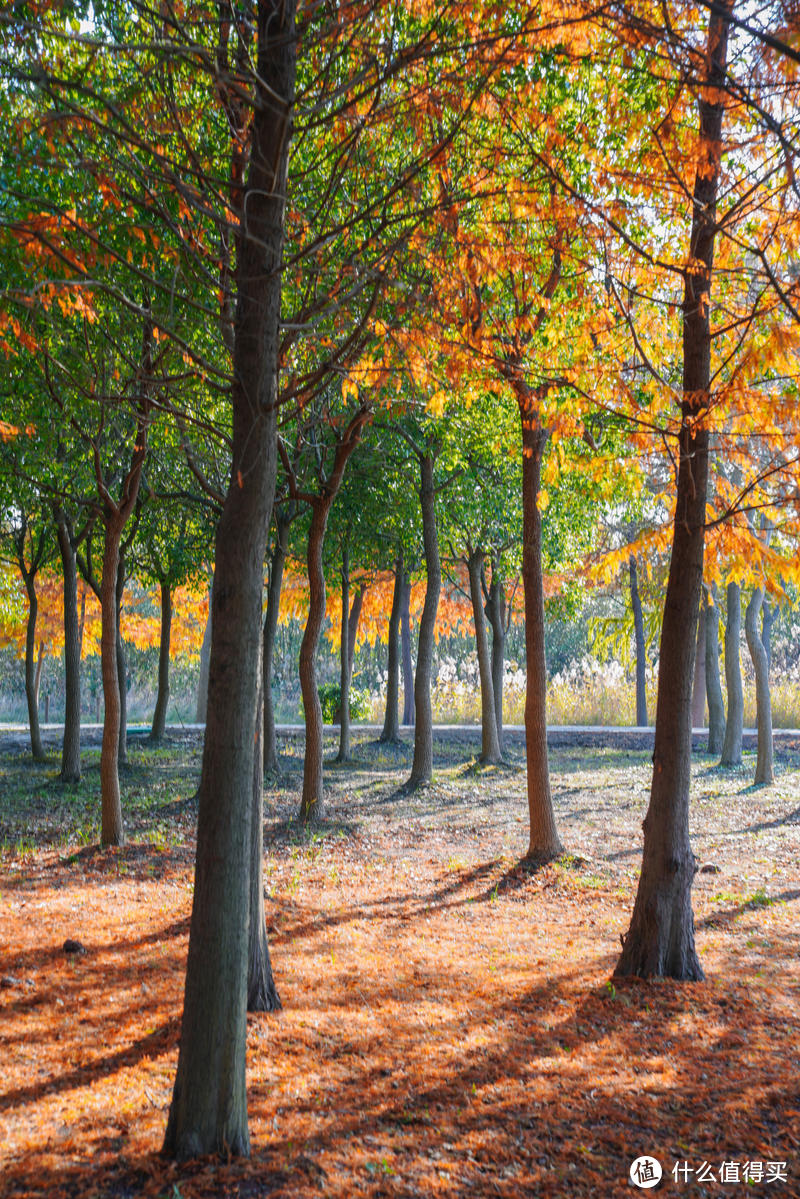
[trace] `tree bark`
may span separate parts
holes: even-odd
[[[164,1152],[180,1159],[212,1154],[233,1155],[249,1153],[245,1069],[252,814],[258,714],[263,566],[276,474],[276,413],[284,201],[293,100],[296,48],[293,0],[259,0],[257,12],[258,42],[248,173],[240,210],[232,395],[233,424],[231,481],[218,527],[207,720],[199,798],[196,868],[179,1059],[165,1137]]]
[[[646,653],[642,607],[638,584],[638,569],[635,555],[630,555],[629,560],[629,581],[631,601],[634,624],[635,644],[636,712],[636,724],[639,728],[648,726],[646,691]]]
[[[366,588],[363,584],[359,584],[355,592],[350,610],[348,622],[348,674],[349,682],[352,683],[354,663],[354,657],[360,620]]]
[[[716,228],[716,201],[720,169],[723,105],[719,91],[726,75],[728,8],[709,17],[706,83],[712,86],[699,97],[700,128],[688,266],[684,272],[683,329],[683,392],[678,450],[678,477],[672,548],[662,627],[651,793],[644,828],[642,867],[631,922],[615,972],[621,976],[669,976],[684,980],[704,977],[695,948],[691,890],[696,864],[689,838],[689,804],[692,742],[691,701],[695,645],[703,571],[709,436],[704,418],[710,405],[711,351],[709,307]]]
[[[720,764],[730,767],[741,764],[742,756],[742,736],[744,703],[740,659],[741,616],[741,596],[739,583],[732,582],[727,585],[727,609],[725,643],[725,669],[728,709]]]
[[[264,619],[262,643],[263,664],[262,671],[263,705],[264,712],[263,725],[263,771],[267,774],[277,775],[280,770],[274,707],[272,695],[272,679],[275,645],[279,614],[283,575],[288,546],[288,533],[290,521],[278,517],[275,543],[270,562],[267,611]]]
[[[485,612],[492,629],[491,660],[491,668],[497,730],[497,738],[501,756],[504,751],[503,716],[503,702],[505,659],[505,641],[507,630],[506,598],[498,563],[494,561],[492,567],[492,578],[485,607]]]
[[[719,610],[716,600],[716,586],[712,584],[710,591],[706,591],[704,603],[706,615],[705,665],[706,679],[706,689],[709,713],[709,730],[707,750],[708,754],[721,754],[725,728],[725,713],[720,678],[719,653]]]
[[[78,783],[81,778],[80,730],[81,726],[81,633],[78,610],[77,593],[77,572],[76,553],[70,520],[63,508],[56,506],[54,514],[63,575],[64,651],[65,683],[65,713],[60,778],[63,783]]]
[[[38,614],[38,601],[35,585],[35,569],[28,571],[22,571],[28,599],[28,614],[26,627],[25,686],[32,756],[35,761],[45,761],[45,756],[40,727],[38,705],[38,675],[36,657],[36,625]]]
[[[483,591],[481,579],[485,556],[481,550],[474,550],[469,554],[467,562],[474,622],[481,691],[482,746],[479,761],[485,764],[495,764],[502,761],[495,705],[495,694],[483,601]]]
[[[351,628],[349,590],[350,578],[349,553],[346,545],[343,552],[341,572],[341,589],[342,609],[340,649],[340,740],[337,761],[348,762],[351,756],[350,733],[350,674],[352,667],[352,657],[350,645]]]
[[[123,845],[124,837],[119,778],[119,760],[121,725],[121,689],[118,671],[119,667],[118,647],[120,643],[117,626],[118,572],[120,556],[120,543],[124,522],[121,515],[106,512],[105,523],[102,580],[100,587],[101,615],[101,671],[103,687],[104,715],[100,773],[101,779],[101,846]]]
[[[758,784],[771,784],[774,780],[773,734],[768,660],[766,650],[759,632],[758,624],[764,597],[764,587],[758,587],[754,591],[746,609],[745,622],[746,641],[753,663],[755,675],[757,720],[757,758],[754,782]]]
[[[539,422],[534,394],[525,389],[524,394],[518,392],[522,428],[523,466],[522,470],[523,544],[522,570],[525,605],[526,683],[525,725],[528,805],[530,829],[528,855],[533,860],[549,860],[564,851],[557,831],[551,796],[547,745],[544,598],[542,566],[542,533],[539,500],[542,461],[548,433]]]
[[[160,580],[161,620],[158,673],[158,690],[150,737],[150,741],[161,741],[165,735],[167,711],[170,692],[169,674],[170,670],[170,649],[172,618],[173,613],[171,588],[168,582]]]
[[[205,722],[207,709],[209,665],[212,635],[213,585],[213,578],[209,590],[208,613],[200,654],[196,701],[196,710],[195,717],[196,723],[201,724]]]
[[[316,674],[316,657],[319,639],[325,614],[325,583],[322,558],[322,553],[329,506],[319,500],[313,507],[307,547],[307,562],[309,597],[309,610],[299,656],[299,672],[305,719],[305,746],[303,784],[300,813],[302,823],[318,822],[324,813],[323,776],[323,721]]]
[[[405,572],[402,578],[400,595],[401,627],[401,662],[404,697],[402,720],[403,726],[413,726],[415,718],[414,675],[411,647],[411,632],[410,609],[411,583],[408,576]]]
[[[127,740],[127,655],[121,633],[121,618],[126,577],[125,553],[120,550],[118,564],[116,590],[116,646],[117,676],[119,692],[119,730],[118,763],[124,765],[128,764]]]
[[[771,669],[771,631],[777,611],[765,598],[762,604],[762,628],[761,637],[767,657],[767,666]]]
[[[384,724],[379,740],[384,743],[395,743],[399,741],[399,675],[400,671],[399,654],[399,633],[403,564],[401,555],[395,564],[393,594],[388,629],[387,682],[386,704]]]
[[[692,722],[694,727],[702,727],[704,723],[706,699],[705,664],[706,623],[706,610],[705,605],[701,603],[698,620],[692,699]]]
[[[263,726],[263,715],[261,709],[263,696],[260,691],[257,704],[256,737],[253,759],[252,818],[251,837],[248,955],[247,1008],[249,1012],[265,1011],[270,1012],[281,1008],[281,1002],[274,981],[268,944],[264,903],[263,870],[263,755],[261,741]]]
[[[414,755],[408,785],[413,788],[431,782],[433,763],[433,738],[431,696],[430,691],[435,627],[441,588],[441,574],[435,504],[434,471],[434,456],[425,453],[420,459],[420,494],[426,574],[426,593],[419,630],[416,673],[414,680],[415,724]]]

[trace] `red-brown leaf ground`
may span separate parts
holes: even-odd
[[[695,894],[697,936],[706,982],[609,983],[633,900],[648,782],[647,754],[574,748],[553,753],[554,790],[560,827],[570,855],[536,871],[519,863],[525,840],[524,776],[517,767],[479,771],[460,757],[465,747],[437,745],[439,766],[433,786],[410,796],[399,791],[408,756],[363,743],[352,766],[328,769],[329,820],[311,836],[295,828],[299,762],[286,756],[287,775],[266,793],[266,887],[271,949],[284,1012],[249,1017],[248,1070],[252,1158],[177,1167],[159,1157],[176,1061],[192,883],[193,808],[176,801],[196,786],[196,747],[135,756],[124,781],[131,845],[104,853],[86,844],[97,778],[91,763],[84,785],[66,797],[54,782],[55,762],[42,771],[6,754],[0,805],[6,844],[2,867],[0,1193],[10,1196],[150,1197],[261,1196],[610,1196],[635,1193],[627,1176],[633,1157],[654,1153],[666,1168],[661,1192],[692,1195],[800,1195],[798,1061],[800,1005],[800,817],[797,761],[787,752],[774,788],[752,789],[746,772],[719,772],[706,757],[695,759],[693,837],[699,863],[718,871],[697,874]],[[703,1163],[786,1161],[787,1181],[676,1183],[669,1172],[679,1160],[698,1170]],[[60,948],[67,937],[81,941],[87,952],[67,957]]]

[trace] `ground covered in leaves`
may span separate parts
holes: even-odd
[[[327,767],[328,818],[310,835],[296,826],[301,764],[294,742],[285,743],[283,778],[266,789],[265,878],[273,960],[284,1011],[249,1018],[250,1160],[176,1166],[158,1157],[176,1063],[191,894],[198,742],[183,741],[159,750],[134,748],[122,779],[129,843],[122,851],[98,851],[97,754],[89,750],[81,787],[59,786],[56,759],[36,768],[17,752],[0,753],[0,1054],[0,1194],[6,1196],[155,1197],[257,1196],[608,1196],[635,1193],[627,1177],[633,1157],[655,1154],[666,1171],[660,1191],[693,1195],[800,1195],[798,1026],[800,1021],[800,757],[785,747],[773,788],[753,789],[751,757],[741,771],[725,772],[697,754],[693,787],[693,841],[700,866],[695,891],[697,939],[707,981],[695,984],[609,982],[634,897],[649,776],[647,752],[575,747],[552,751],[554,797],[566,855],[540,870],[519,862],[526,845],[525,778],[518,749],[507,767],[478,770],[464,741],[438,740],[434,785],[411,795],[400,789],[411,759],[408,745],[392,751],[356,737],[354,763]],[[66,939],[80,942],[86,952],[64,954]]]

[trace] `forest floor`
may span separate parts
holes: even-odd
[[[284,774],[265,794],[265,880],[273,966],[284,1007],[280,1014],[248,1017],[248,1084],[252,1158],[177,1166],[159,1157],[176,1063],[191,899],[198,739],[153,749],[137,744],[121,779],[129,843],[121,850],[98,850],[98,752],[88,749],[81,786],[60,786],[56,756],[40,767],[0,745],[0,1195],[128,1199],[395,1196],[611,1196],[635,1193],[627,1177],[633,1158],[654,1154],[664,1167],[663,1193],[800,1196],[800,746],[783,745],[774,787],[752,787],[752,754],[738,771],[722,771],[703,754],[695,754],[691,821],[699,869],[693,890],[697,940],[705,982],[610,982],[635,895],[650,769],[647,753],[633,749],[557,748],[551,752],[554,799],[565,856],[536,870],[520,860],[526,846],[525,776],[518,748],[504,768],[478,769],[465,742],[437,738],[435,782],[415,794],[402,791],[411,752],[356,740],[353,764],[326,766],[327,819],[311,834],[296,825],[302,763],[294,741],[284,744]],[[70,956],[61,947],[70,938],[86,950]]]

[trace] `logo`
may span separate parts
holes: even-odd
[[[636,1186],[642,1189],[648,1189],[656,1186],[662,1178],[662,1168],[658,1160],[649,1156],[640,1156],[631,1163],[629,1174],[631,1182]]]

